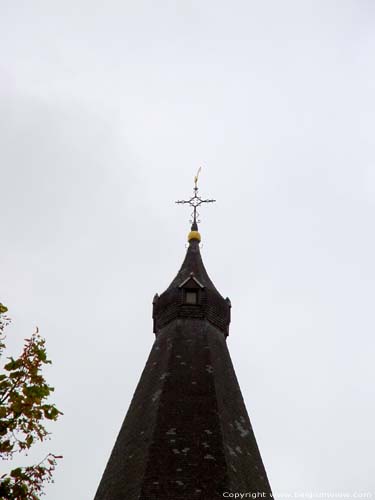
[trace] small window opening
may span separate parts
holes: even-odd
[[[198,302],[198,291],[196,290],[186,290],[185,295],[185,303],[190,304],[197,304]]]

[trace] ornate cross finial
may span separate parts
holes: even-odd
[[[193,187],[194,194],[190,199],[186,200],[179,200],[174,203],[181,204],[188,204],[193,207],[193,211],[191,215],[192,217],[192,225],[193,223],[192,229],[197,230],[197,223],[200,222],[197,217],[199,217],[199,213],[197,211],[197,207],[204,203],[211,203],[217,201],[213,199],[202,199],[198,194],[198,185],[199,175],[201,171],[201,166],[194,178],[194,189]]]

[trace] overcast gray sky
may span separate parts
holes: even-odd
[[[65,415],[52,429],[52,440],[29,456],[30,462],[49,450],[65,456],[47,493],[48,500],[92,500],[153,341],[150,303],[155,292],[163,292],[176,273],[184,256],[190,211],[172,203],[191,194],[193,175],[202,164],[201,195],[216,198],[218,203],[201,210],[202,254],[209,274],[223,295],[231,297],[233,317],[228,344],[273,491],[372,491],[375,497],[374,431],[375,409],[374,397],[375,181],[374,123],[375,104],[375,3],[369,0],[263,1],[180,0],[172,1],[36,1],[2,0],[0,4],[0,96],[1,268],[0,301],[8,305],[14,323],[9,330],[9,347],[15,352],[38,324],[54,363],[47,375],[56,388],[54,399]]]

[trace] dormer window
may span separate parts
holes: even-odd
[[[190,289],[192,290],[187,289],[186,291],[185,289],[185,303],[188,304],[198,304],[198,290],[196,289]]]
[[[190,275],[178,286],[181,290],[182,296],[182,303],[189,305],[199,305],[201,301],[200,294],[201,296],[201,291],[205,288],[196,277],[195,279],[194,273],[190,273]]]

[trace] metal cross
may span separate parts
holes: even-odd
[[[217,201],[213,199],[207,199],[203,200],[198,194],[198,183],[199,175],[201,171],[201,166],[197,173],[197,174],[194,178],[194,187],[193,189],[194,193],[192,197],[188,200],[179,200],[174,203],[181,204],[188,204],[193,207],[193,211],[191,215],[193,220],[191,222],[195,225],[200,221],[196,219],[199,214],[197,211],[197,207],[204,203],[211,203]]]

